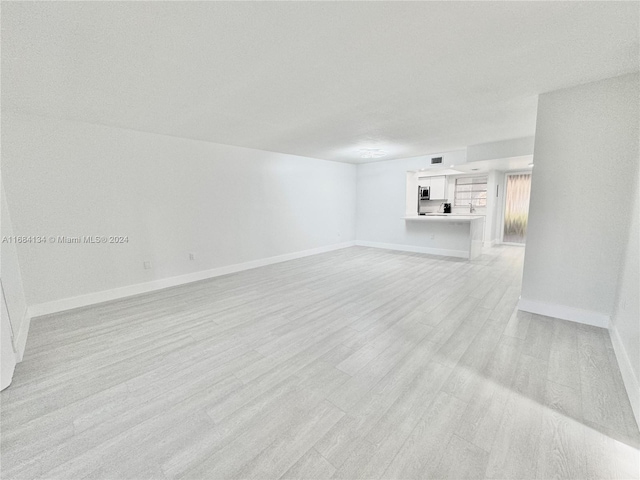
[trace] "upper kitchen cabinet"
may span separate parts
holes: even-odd
[[[447,200],[447,187],[446,176],[436,176],[431,178],[431,184],[430,199],[435,200]]]
[[[442,175],[441,176],[419,177],[418,180],[418,185],[421,187],[430,187],[430,193],[429,200],[447,200],[447,185],[446,176]]]

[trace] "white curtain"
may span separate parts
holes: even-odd
[[[529,201],[531,185],[531,174],[527,173],[525,174],[516,174],[507,176],[506,191],[504,224],[504,236],[503,241],[511,243],[525,243],[528,219]]]

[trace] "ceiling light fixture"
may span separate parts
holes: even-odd
[[[374,149],[370,148],[372,149],[360,149],[360,157],[363,158],[379,158],[384,156],[388,153],[387,152],[381,149]]]

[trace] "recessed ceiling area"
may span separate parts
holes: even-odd
[[[35,114],[317,158],[354,163],[409,157],[464,148],[469,145],[534,135],[537,94],[638,70],[638,2],[98,2],[4,3],[2,9],[2,103],[4,111]],[[363,158],[362,150],[385,151],[384,156]]]

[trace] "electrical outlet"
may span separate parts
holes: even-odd
[[[151,262],[149,261],[144,261],[143,264],[144,269],[151,269]]]
[[[434,240],[435,238],[435,234],[431,234],[430,237],[431,240]]]
[[[190,261],[194,261],[195,259],[195,253],[189,253],[189,259]]]

